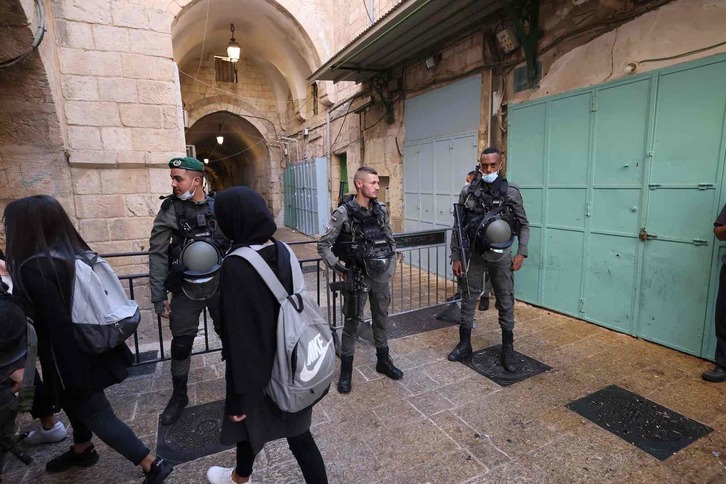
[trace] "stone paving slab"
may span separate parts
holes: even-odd
[[[334,390],[314,409],[313,431],[324,458],[331,483],[386,483],[439,482],[446,483],[571,482],[726,482],[726,389],[726,384],[704,383],[699,376],[711,363],[644,341],[519,302],[515,309],[515,349],[554,368],[547,372],[504,388],[461,364],[447,361],[445,356],[459,338],[456,326],[403,337],[390,342],[392,357],[405,370],[404,380],[392,381],[375,372],[375,349],[368,343],[360,340],[354,359],[353,392],[342,396]],[[713,428],[713,432],[661,462],[564,407],[568,403],[614,383]],[[67,449],[71,439],[61,443],[28,449],[37,460],[28,469],[8,455],[3,482],[62,483],[129,483],[143,480],[140,471],[94,438],[102,460],[94,467],[56,475],[45,474],[44,462]],[[170,395],[169,363],[160,363],[149,374],[132,378],[106,392],[116,411],[152,450],[156,441],[158,417]],[[193,356],[190,383],[190,406],[221,400],[224,394],[224,364],[217,353]],[[298,483],[303,479],[284,440],[269,443],[256,460],[254,483]],[[167,483],[204,483],[206,470],[211,465],[234,465],[234,449],[179,465]],[[477,313],[477,327],[471,335],[475,350],[501,343],[495,309]],[[21,431],[36,427],[26,414],[18,419]]]

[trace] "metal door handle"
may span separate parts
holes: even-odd
[[[644,226],[640,231],[639,235],[639,239],[643,241],[657,239],[657,235],[647,233],[647,232]]]

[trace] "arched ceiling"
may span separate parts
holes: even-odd
[[[296,20],[273,0],[198,0],[185,8],[176,19],[172,28],[172,36],[175,62],[183,69],[189,65],[195,66],[198,62],[204,45],[204,56],[213,55],[226,56],[226,48],[230,38],[230,22],[235,24],[235,37],[242,49],[241,56],[256,65],[267,78],[277,98],[279,108],[285,111],[290,94],[293,100],[304,100],[307,95],[307,78],[321,63],[308,36]],[[204,35],[206,22],[206,40]]]
[[[263,135],[248,121],[232,113],[225,111],[219,111],[203,117],[193,124],[186,133],[186,143],[196,147],[197,158],[201,160],[208,158],[209,162],[206,166],[207,179],[214,190],[224,189],[237,185],[254,186],[254,177],[262,173],[269,162],[269,151]],[[222,146],[217,143],[216,138],[220,131],[224,139]]]

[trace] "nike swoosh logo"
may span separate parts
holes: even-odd
[[[302,382],[307,382],[313,379],[317,374],[323,362],[332,341],[331,339],[324,347],[322,352],[314,366],[312,370],[308,370],[307,366],[303,364],[303,368],[300,373],[300,378]]]

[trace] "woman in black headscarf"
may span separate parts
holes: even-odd
[[[322,457],[310,431],[312,408],[282,419],[271,408],[264,398],[263,390],[270,381],[276,346],[276,331],[279,303],[255,269],[242,257],[227,257],[223,262],[220,279],[220,312],[222,332],[223,357],[226,361],[226,398],[221,441],[225,445],[237,444],[237,468],[210,467],[206,476],[211,484],[249,482],[255,457],[267,442],[286,437],[307,483],[323,484],[328,482]],[[247,187],[235,187],[216,194],[214,209],[219,228],[233,242],[230,251],[245,246],[255,249],[268,264],[288,292],[292,292],[292,275],[289,253],[278,250],[272,239],[277,227],[261,195]]]

